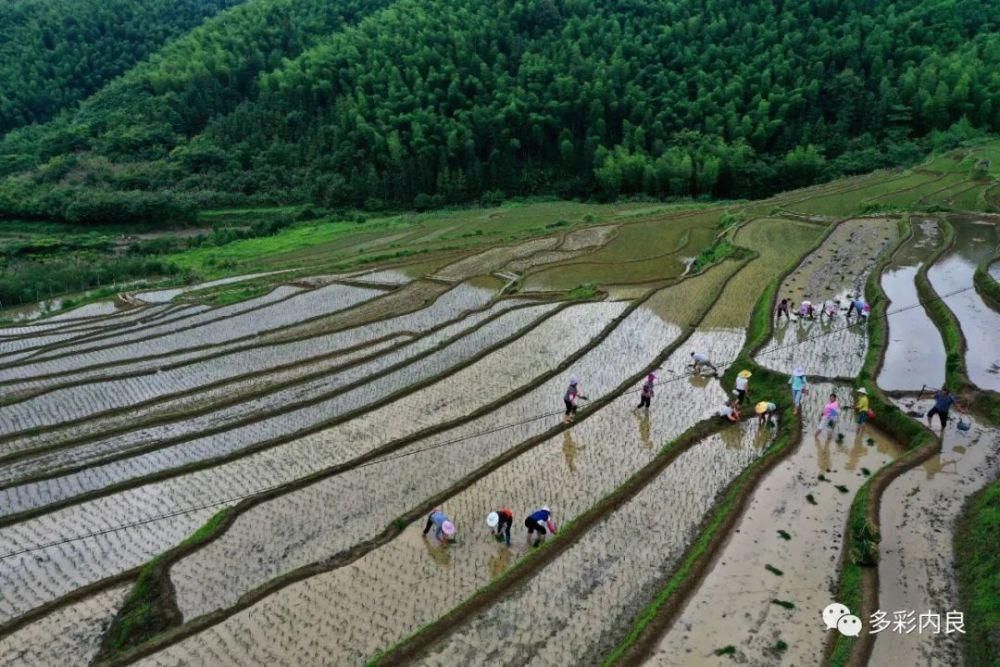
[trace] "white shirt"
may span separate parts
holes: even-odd
[[[741,377],[737,377],[735,383],[735,387],[737,390],[744,391],[747,389],[748,383],[748,379]]]

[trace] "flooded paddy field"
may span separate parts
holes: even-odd
[[[590,533],[499,602],[470,618],[420,661],[424,664],[585,664],[595,662],[594,657],[608,653],[641,607],[647,603],[682,555],[717,496],[767,445],[774,431],[753,422],[727,427],[684,452],[633,498],[592,528]]]
[[[758,363],[786,374],[802,365],[808,374],[832,378],[852,377],[859,372],[867,349],[867,326],[855,315],[850,322],[846,316],[849,299],[862,291],[866,280],[882,253],[895,246],[899,228],[895,220],[875,218],[858,218],[839,223],[818,249],[806,256],[801,265],[786,278],[778,292],[777,299],[789,298],[793,312],[803,300],[811,300],[818,313],[812,320],[793,315],[794,321],[783,318],[777,322],[772,340],[755,356]],[[820,314],[826,302],[837,303],[832,317]]]
[[[881,534],[879,572],[879,608],[887,611],[902,610],[936,611],[940,613],[962,608],[958,593],[953,546],[955,523],[967,498],[1000,475],[1000,431],[971,418],[973,427],[969,432],[956,429],[958,415],[953,415],[943,434],[941,452],[892,481],[883,494],[880,511]],[[871,664],[887,664],[891,661],[909,664],[956,664],[960,652],[957,634],[913,633],[906,635],[889,633],[877,635]],[[900,399],[897,403],[901,409],[922,415],[934,405],[932,400]],[[933,422],[934,432],[941,432],[936,417]]]
[[[931,285],[957,319],[966,343],[965,361],[969,378],[977,387],[1000,392],[1000,347],[997,343],[996,331],[1000,331],[1000,314],[988,306],[972,286],[972,278],[978,265],[992,257],[996,252],[998,241],[997,224],[974,217],[953,217],[949,219],[955,231],[954,247],[929,268],[927,274]]]
[[[458,418],[478,406],[491,402],[493,396],[477,391],[486,377],[515,388],[543,372],[545,363],[556,357],[557,348],[569,353],[584,345],[623,309],[623,304],[581,304],[561,312],[507,347],[430,386],[349,421],[224,464],[73,505],[0,529],[0,552],[39,548],[51,541],[76,538],[110,526],[133,523],[162,514],[162,507],[191,508],[217,502],[213,509],[174,517],[169,523],[157,522],[139,525],[127,532],[130,548],[113,558],[54,559],[55,552],[84,550],[91,539],[103,544],[104,536],[75,541],[44,552],[48,559],[33,551],[4,562],[5,587],[31,589],[18,596],[18,604],[37,606],[68,591],[140,564],[192,532],[220,508],[234,503],[231,499],[288,482],[359,455],[385,443],[446,420]],[[31,586],[31,582],[54,577],[50,569],[57,568],[62,575],[44,591]],[[19,500],[23,505],[36,505],[44,499],[29,497]],[[284,424],[286,431],[294,428],[294,420]],[[214,445],[230,446],[229,440]],[[114,534],[115,541],[125,535]]]
[[[746,510],[706,576],[662,640],[650,662],[663,665],[730,664],[732,658],[714,652],[732,644],[737,661],[750,664],[773,664],[772,646],[783,640],[788,646],[781,658],[791,664],[814,664],[822,651],[826,635],[818,614],[832,598],[848,509],[854,494],[868,475],[898,456],[902,449],[871,427],[859,435],[848,411],[835,430],[816,434],[822,406],[831,390],[837,392],[843,405],[848,399],[848,388],[819,383],[803,402],[803,439],[794,452],[762,479]],[[792,609],[776,604],[773,600],[792,603]]]
[[[886,267],[881,276],[881,287],[890,301],[888,308],[888,339],[884,358],[878,381],[880,387],[887,390],[917,390],[924,385],[937,387],[944,383],[946,354],[941,336],[921,304],[915,281],[918,270],[934,251],[940,241],[940,230],[936,220],[911,218],[912,236],[896,253],[890,265]]]

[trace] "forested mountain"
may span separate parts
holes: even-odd
[[[78,110],[41,127],[10,133],[0,147],[0,164],[7,178],[0,188],[0,209],[8,215],[54,216],[84,221],[123,215],[181,217],[192,205],[239,200],[305,201],[334,206],[428,205],[518,193],[756,196],[835,175],[912,161],[928,146],[1000,127],[1000,3],[971,0],[482,0],[336,0],[250,0],[178,40],[92,97]]]
[[[98,90],[110,80],[161,47],[170,38],[185,33],[208,17],[243,0],[58,0],[6,0],[0,7],[0,135],[13,128],[34,122],[43,122]]]

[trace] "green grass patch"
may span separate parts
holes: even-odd
[[[182,622],[179,612],[164,600],[163,579],[159,569],[167,555],[162,553],[144,566],[121,608],[104,634],[98,655],[94,659],[95,663],[114,658],[163,632],[167,629]],[[232,512],[229,507],[217,513],[194,533],[178,545],[175,549],[201,543],[213,534],[220,524]]]
[[[1000,480],[989,485],[969,499],[959,520],[955,538],[955,549],[960,598],[966,625],[966,633],[963,639],[964,662],[971,667],[994,666],[1000,653],[1000,551],[996,547],[996,539],[1000,532]]]
[[[595,298],[598,293],[598,287],[593,283],[586,283],[586,284],[576,287],[568,293],[567,298],[571,300],[587,300]]]
[[[206,302],[211,305],[218,306],[229,305],[261,296],[272,290],[273,286],[260,284],[262,285],[251,285],[234,289],[220,291],[211,296]]]

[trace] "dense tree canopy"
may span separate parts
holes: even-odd
[[[98,90],[110,80],[162,46],[169,39],[187,32],[213,14],[243,0],[47,0],[8,0],[0,5],[0,134],[29,123],[45,121]]]
[[[77,113],[9,135],[0,147],[0,209],[10,214],[70,216],[69,198],[90,199],[124,191],[135,209],[144,196],[219,202],[245,197],[371,207],[471,200],[487,192],[524,193],[754,196],[840,174],[911,161],[933,142],[1000,129],[1000,4],[971,0],[543,0],[397,0],[393,2],[252,0],[224,14],[241,16],[240,22],[214,20],[166,48],[89,99]],[[75,220],[91,219],[86,203],[76,205]]]

